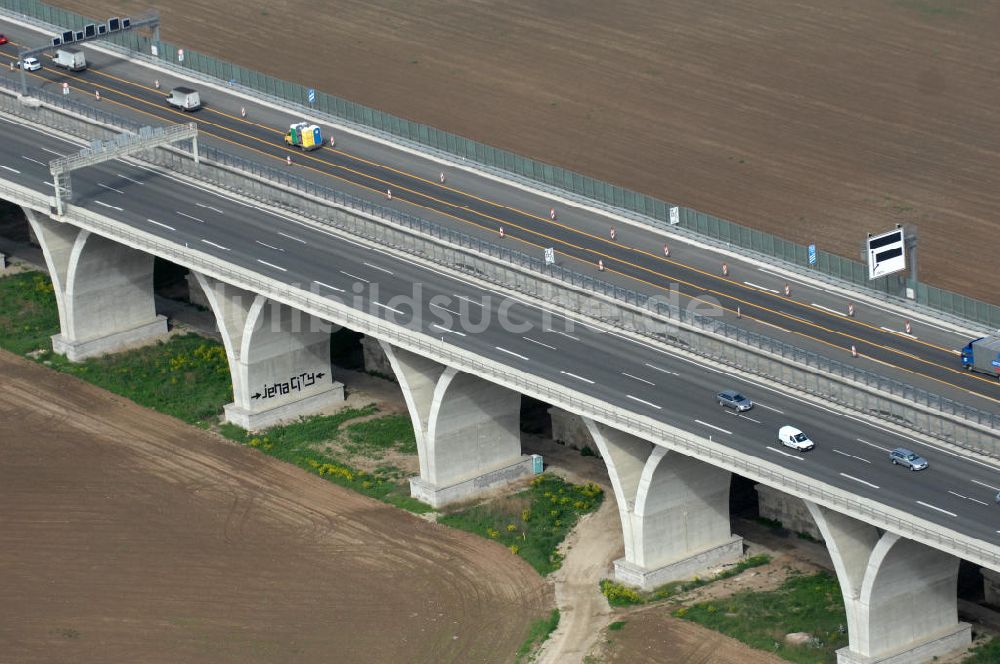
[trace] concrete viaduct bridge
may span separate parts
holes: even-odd
[[[204,291],[221,331],[232,375],[234,400],[224,411],[227,420],[251,429],[318,411],[343,400],[343,385],[330,378],[330,329],[341,325],[378,340],[396,374],[416,430],[421,475],[411,481],[412,495],[435,506],[465,499],[528,475],[532,469],[519,444],[520,396],[528,395],[579,416],[609,468],[624,533],[625,557],[614,565],[618,580],[648,588],[741,557],[742,539],[731,532],[728,506],[733,472],[802,499],[825,539],[838,574],[847,610],[850,645],[837,654],[840,662],[921,662],[970,643],[970,626],[957,620],[956,584],[960,558],[1000,572],[996,517],[966,516],[929,503],[928,487],[894,471],[883,459],[867,478],[821,445],[809,459],[772,449],[774,430],[733,419],[721,427],[708,386],[727,379],[714,367],[691,369],[687,360],[615,335],[591,323],[573,325],[543,306],[495,293],[472,277],[345,236],[281,211],[156,172],[133,161],[85,168],[74,183],[75,202],[59,206],[45,185],[48,172],[43,151],[73,152],[63,141],[0,129],[11,162],[0,175],[0,197],[22,207],[42,249],[55,290],[61,324],[52,349],[75,361],[164,336],[168,325],[153,304],[153,256],[189,268]],[[823,440],[872,437],[870,425],[797,399],[773,398],[780,416],[813,423],[812,437]],[[941,480],[996,482],[996,469],[956,455],[936,462]],[[286,238],[280,251],[261,254],[263,233]],[[477,310],[477,322],[494,315],[497,322],[469,331],[459,324]],[[416,283],[427,291],[423,297],[399,304]],[[641,368],[665,378],[635,380]],[[108,199],[107,189],[130,192]],[[931,507],[917,513],[913,502]]]

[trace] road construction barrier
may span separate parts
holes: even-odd
[[[906,334],[910,334],[911,332],[911,326],[910,322],[908,320],[904,321],[904,327]]]
[[[290,155],[289,155],[287,156],[286,157],[286,164],[290,166],[292,164],[292,160]]]
[[[99,90],[95,90],[95,99],[98,101],[102,100],[101,99],[101,95]]]
[[[386,194],[387,200],[392,200],[392,194],[391,189],[387,189]]]
[[[741,308],[738,304],[736,314],[737,312],[737,318],[740,319],[742,318],[741,309]]]
[[[556,218],[556,212],[554,208],[550,208],[549,214],[550,220],[555,220]]]
[[[499,228],[499,236],[502,240],[505,236],[505,232],[503,227],[501,225]]]
[[[159,90],[161,86],[159,80],[157,79],[154,80],[154,85],[155,89]]]
[[[728,276],[729,272],[728,264],[724,263],[722,265],[722,272],[723,276]]]
[[[598,261],[598,267],[599,271],[604,271],[605,269],[602,258],[601,260],[600,258]]]
[[[610,239],[613,241],[617,240],[616,239],[616,230],[614,226],[613,225],[610,229]]]
[[[440,172],[439,176],[439,180],[441,184],[444,184],[446,180],[446,177],[444,173]]]
[[[852,357],[856,358],[858,357],[858,353],[855,345],[851,345],[851,351]]]
[[[665,257],[669,257],[670,256],[670,252],[669,245],[665,243],[664,246],[663,252]]]
[[[789,297],[791,292],[790,285],[786,283],[784,286],[784,296]]]
[[[855,313],[854,305],[852,303],[848,303],[847,311],[849,317],[854,317]]]
[[[241,112],[241,116],[242,118],[246,118],[247,113],[245,107],[241,107],[240,112]]]

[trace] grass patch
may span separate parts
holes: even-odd
[[[396,414],[349,425],[346,429],[347,442],[344,447],[350,453],[374,459],[382,459],[386,450],[393,450],[403,454],[417,454],[417,446],[411,419],[407,414]]]
[[[0,280],[0,348],[22,355],[37,350],[51,348],[50,336],[60,332],[58,312],[53,287],[48,277],[40,272],[25,272],[3,276]]]
[[[548,617],[533,621],[529,628],[529,632],[528,636],[519,648],[516,654],[516,662],[523,662],[544,643],[558,626],[560,619],[560,614],[559,609],[553,609],[550,613]]]
[[[560,567],[561,557],[556,550],[581,515],[597,510],[603,499],[603,491],[597,484],[573,485],[554,475],[542,474],[533,479],[529,488],[512,496],[503,497],[489,503],[444,515],[437,521],[446,525],[494,539],[527,561],[543,576]]]
[[[789,577],[781,587],[773,591],[762,592],[742,591],[730,597],[681,608],[673,612],[675,616],[689,620],[732,637],[752,647],[774,653],[789,661],[810,664],[836,661],[835,651],[848,643],[845,612],[841,592],[836,578],[825,572],[812,575],[796,575]],[[805,632],[813,635],[813,642],[806,646],[790,646],[784,642],[784,635],[792,632]]]
[[[608,625],[608,631],[621,631],[625,625],[627,621],[615,621]]]
[[[1000,638],[994,637],[988,641],[971,649],[970,654],[963,662],[963,664],[994,664],[1000,661]]]
[[[316,451],[315,444],[333,439],[342,434],[345,422],[359,417],[370,416],[378,411],[373,404],[362,408],[343,410],[333,415],[312,417],[252,434],[233,424],[220,425],[220,432],[231,440],[257,449],[269,455],[302,468],[331,482],[395,506],[417,513],[433,511],[431,507],[410,497],[407,483],[400,480],[398,469],[390,466],[381,467],[370,473],[359,470],[328,454]],[[396,423],[380,428],[376,423],[384,419],[396,419],[396,415],[364,422],[373,430],[394,430]]]
[[[663,600],[709,584],[717,581],[735,576],[749,569],[767,564],[771,561],[770,556],[763,554],[750,557],[715,575],[707,577],[695,577],[691,580],[671,582],[648,592],[643,592],[607,579],[600,581],[600,589],[611,606],[626,606],[644,604]]]

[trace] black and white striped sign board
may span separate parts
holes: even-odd
[[[896,229],[876,236],[869,236],[867,240],[869,279],[873,279],[900,271],[906,268],[903,228]]]

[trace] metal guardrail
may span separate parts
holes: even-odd
[[[979,327],[985,331],[1000,328],[1000,307],[923,283],[917,285],[916,302],[900,297],[901,283],[894,275],[869,282],[863,263],[818,249],[816,266],[809,268],[807,248],[782,238],[684,207],[679,207],[679,224],[671,226],[669,217],[672,204],[622,187],[399,117],[315,90],[311,102],[307,86],[289,82],[186,48],[183,62],[178,62],[178,46],[132,32],[117,34],[102,43],[127,57],[136,58],[182,75],[236,88],[250,94],[349,127],[452,161],[457,159],[477,164],[478,168],[556,195],[627,216],[637,222],[671,232],[679,232],[698,241],[779,262],[784,268],[846,288],[859,289],[876,298],[952,320],[966,327]],[[0,0],[0,6],[21,19],[58,34],[66,27],[78,29],[93,21],[70,11],[35,0]],[[154,45],[158,55],[150,55]]]
[[[804,499],[812,501],[876,526],[987,567],[1000,571],[1000,548],[916,517],[904,511],[875,503],[768,462],[756,459],[708,439],[704,439],[618,407],[525,372],[513,370],[500,363],[462,350],[443,341],[399,325],[391,325],[375,316],[339,303],[334,296],[324,297],[226,263],[216,257],[172,243],[165,243],[155,236],[129,227],[84,209],[70,206],[65,217],[75,225],[139,250],[158,255],[181,265],[343,326],[362,332],[576,414],[590,418]],[[52,198],[0,180],[0,193],[4,198],[47,214],[54,202]]]
[[[387,208],[274,168],[202,146],[202,165],[195,165],[188,156],[176,151],[148,151],[144,157],[153,163],[288,210],[378,242],[462,268],[501,284],[628,330],[771,379],[793,389],[817,395],[868,416],[888,420],[982,454],[1000,456],[1000,416],[955,401],[709,317],[691,314],[678,306],[556,265],[548,265],[536,258],[402,212]],[[73,112],[82,105],[39,90],[43,106],[24,106],[0,94],[3,106],[27,116],[46,111],[45,121],[77,134],[93,134],[96,129],[78,119],[51,112],[45,107],[66,105]],[[479,256],[450,252],[423,238],[434,238],[452,246],[471,250]],[[117,118],[103,111],[93,114],[108,125],[118,124]],[[355,214],[333,214],[337,207]],[[545,277],[541,283],[524,271]],[[399,233],[400,227],[413,233]],[[804,368],[791,368],[792,362]]]

